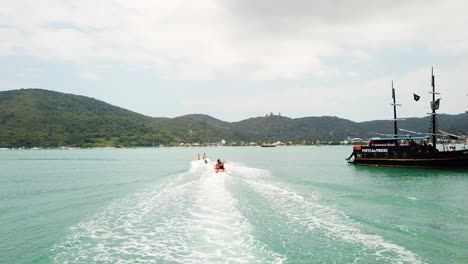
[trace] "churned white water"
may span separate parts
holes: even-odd
[[[282,263],[285,259],[283,255],[271,251],[251,234],[252,227],[247,220],[236,208],[236,202],[225,185],[230,178],[229,173],[215,173],[211,163],[207,164],[194,160],[189,171],[185,173],[168,177],[156,185],[140,193],[118,200],[93,217],[72,227],[68,236],[52,249],[56,254],[54,261],[58,263],[100,262],[111,263],[152,263],[156,262],[167,263]]]

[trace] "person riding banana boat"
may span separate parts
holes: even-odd
[[[224,161],[222,161],[219,159],[218,159],[215,165],[215,172],[224,172],[226,171],[224,165]]]
[[[208,164],[208,159],[206,155],[206,153],[204,153],[202,157],[200,154],[197,154],[197,159],[200,160],[204,160],[202,161],[206,164]]]

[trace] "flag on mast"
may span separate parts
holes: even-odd
[[[434,110],[438,110],[440,105],[440,98],[435,101],[431,102],[431,109]]]

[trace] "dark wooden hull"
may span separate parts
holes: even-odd
[[[354,158],[348,162],[359,165],[383,166],[402,167],[418,167],[441,168],[464,168],[468,169],[468,150],[448,151],[426,152],[416,151],[409,147],[403,147],[399,146],[395,147],[372,147],[362,146],[359,150],[354,149]]]

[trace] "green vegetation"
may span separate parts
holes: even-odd
[[[177,145],[181,143],[195,143],[218,142],[223,139],[229,142],[274,142],[278,141],[298,143],[302,144],[319,141],[326,142],[338,142],[349,137],[366,138],[377,135],[372,133],[393,133],[392,121],[372,121],[359,123],[331,116],[298,118],[294,119],[277,115],[269,115],[231,123],[222,121],[206,115],[189,115],[173,118],[152,118],[87,97],[37,89],[23,89],[0,92],[0,147],[58,147],[62,146],[79,147],[123,147],[163,145]],[[440,129],[456,134],[465,134],[468,130],[468,113],[456,115],[439,115]],[[399,122],[400,127],[415,131],[429,132],[429,118],[408,118]]]
[[[151,126],[152,118],[141,115],[91,98],[37,89],[24,89],[0,92],[0,147],[49,147],[70,146],[77,147],[151,146],[155,144],[167,144],[173,141],[173,137],[162,131],[158,130]]]

